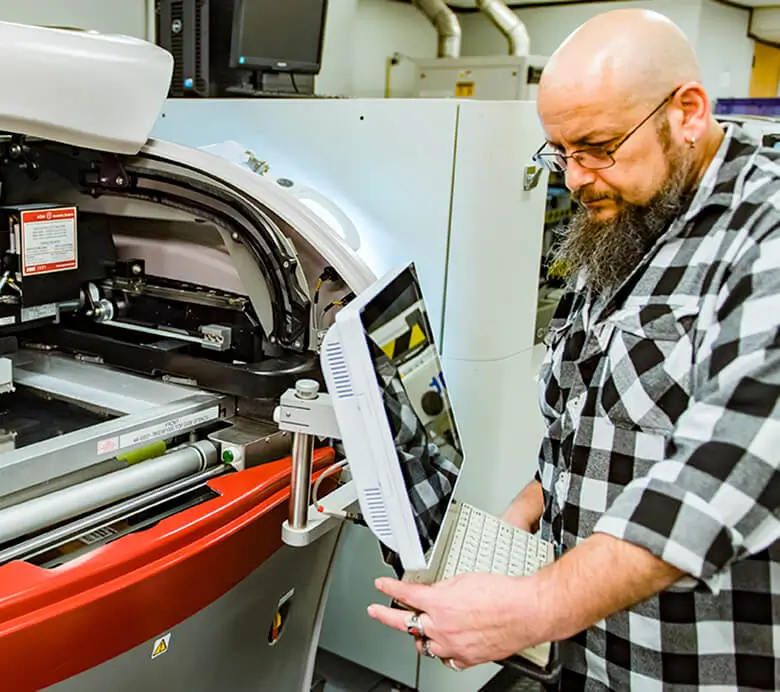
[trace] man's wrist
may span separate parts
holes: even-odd
[[[667,588],[684,574],[679,570],[657,558],[643,548],[609,535],[595,534],[564,555],[561,559],[526,579],[530,580],[529,587],[535,592],[534,605],[535,629],[544,641],[559,641],[571,637],[613,613],[623,610]]]

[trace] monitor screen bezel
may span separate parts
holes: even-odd
[[[234,0],[230,50],[229,67],[250,70],[256,69],[274,72],[292,72],[316,75],[321,71],[324,46],[324,42],[328,11],[329,0],[321,0],[323,9],[318,48],[316,62],[283,60],[278,58],[242,55],[240,50],[243,25],[241,21],[246,3],[254,0]],[[238,61],[241,57],[245,58],[244,63]]]
[[[343,348],[353,384],[363,401],[359,415],[364,424],[358,433],[348,420],[339,418],[340,402],[334,400],[334,406],[348,459],[351,453],[350,449],[373,447],[372,458],[361,459],[359,455],[350,458],[350,467],[365,464],[365,471],[379,478],[383,500],[396,542],[391,548],[396,551],[405,570],[414,572],[428,569],[446,536],[441,526],[435,541],[428,550],[424,551],[394,443],[362,318],[363,309],[401,275],[411,269],[423,302],[427,302],[413,261],[387,273],[358,295],[336,315],[333,327]],[[466,456],[464,448],[464,459],[444,513],[444,518],[452,507],[462,477]],[[358,494],[364,514],[369,514],[369,508],[363,505],[365,488],[358,488]],[[365,475],[359,471],[354,474],[354,480],[360,485],[359,479]],[[459,427],[454,410],[452,410],[455,426]],[[354,440],[349,437],[356,434],[362,439]],[[329,373],[324,372],[326,381],[330,379]],[[433,343],[439,352],[435,337]]]

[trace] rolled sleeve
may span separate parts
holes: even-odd
[[[745,251],[719,293],[713,323],[707,327],[693,366],[693,401],[678,420],[668,444],[666,458],[653,466],[647,475],[627,485],[596,524],[594,531],[611,535],[646,548],[660,558],[711,586],[734,561],[759,553],[780,539],[780,330],[777,325],[780,314],[780,233],[774,231]]]
[[[716,510],[694,492],[690,492],[678,484],[661,479],[648,477],[633,482],[625,488],[606,514],[597,522],[594,532],[607,534],[645,548],[661,559],[716,590],[719,574],[745,550],[743,537],[732,527],[727,526]]]

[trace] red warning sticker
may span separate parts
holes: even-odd
[[[77,208],[65,208],[39,209],[21,212],[22,270],[23,275],[36,275],[74,269],[78,267],[77,246]]]

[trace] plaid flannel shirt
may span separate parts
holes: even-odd
[[[540,403],[548,428],[541,447],[539,474],[546,498],[541,534],[569,549],[598,531],[638,545],[691,575],[659,595],[608,618],[563,644],[563,690],[771,690],[780,686],[780,296],[780,153],[764,148],[737,125],[729,125],[724,140],[685,212],[673,222],[613,298],[600,304],[592,300],[580,277],[561,301],[548,333],[548,351],[540,373]]]

